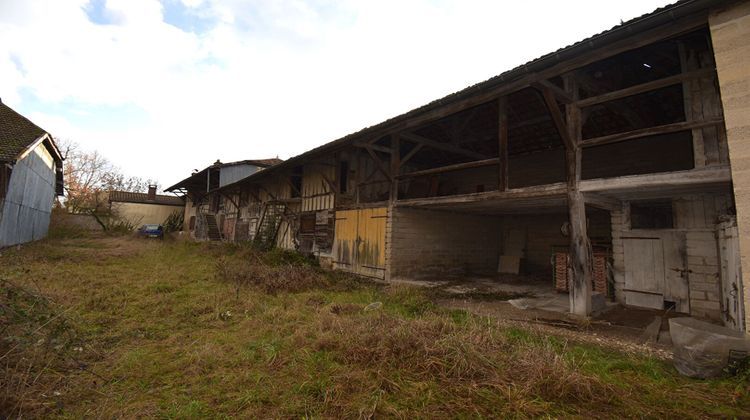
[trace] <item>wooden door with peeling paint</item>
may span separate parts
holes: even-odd
[[[628,305],[658,309],[665,309],[667,302],[674,304],[674,310],[683,313],[690,312],[686,264],[686,241],[684,232],[662,231],[649,231],[654,237],[623,237],[625,268],[625,286],[623,290],[626,304]]]
[[[387,207],[337,211],[335,218],[334,263],[334,268],[355,273],[369,277],[384,278],[385,270],[385,235],[387,215]]]

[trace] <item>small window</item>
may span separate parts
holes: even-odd
[[[339,192],[344,193],[348,192],[348,183],[349,167],[348,162],[344,161],[340,162],[339,175]]]
[[[0,198],[4,198],[7,193],[9,184],[11,171],[5,164],[0,163]]]
[[[189,230],[191,231],[195,230],[196,218],[196,216],[191,216],[189,220]]]
[[[292,176],[291,179],[291,196],[292,198],[296,198],[301,197],[302,183],[302,177],[300,176]]]
[[[630,213],[631,229],[668,229],[673,228],[673,214],[671,201],[657,201],[655,202],[636,202],[630,204]]]
[[[301,215],[300,222],[300,234],[308,234],[315,233],[316,220],[316,216],[313,212],[313,214],[305,214]]]

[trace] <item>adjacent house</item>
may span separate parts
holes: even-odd
[[[63,194],[62,157],[50,134],[0,101],[0,248],[41,239],[47,235],[51,212],[55,197]]]
[[[147,193],[142,193],[122,191],[112,191],[108,193],[108,205],[111,212],[120,218],[126,220],[136,227],[145,224],[161,224],[171,215],[176,212],[183,212],[185,204],[182,198],[174,196],[162,195],[156,194],[157,185],[149,185]]]
[[[741,267],[750,268],[750,69],[750,3],[738,1],[684,0],[632,20],[421,107],[319,147],[231,183],[211,180],[207,169],[171,188],[186,194],[200,220],[233,215],[232,229],[223,229],[223,240],[251,240],[263,246],[277,246],[312,254],[333,268],[389,281],[397,279],[423,280],[483,276],[498,282],[498,272],[519,272],[518,282],[537,282],[570,295],[570,313],[590,315],[595,302],[605,297],[630,306],[670,310],[712,320],[745,331],[748,319],[744,306],[750,298],[750,289],[742,287]]]
[[[238,220],[236,212],[226,212],[224,205],[224,195],[219,191],[222,187],[235,183],[262,170],[283,162],[279,158],[247,160],[225,163],[218,160],[201,171],[196,170],[187,178],[164,190],[183,195],[185,199],[185,231],[189,231],[192,238],[203,240],[220,240],[228,238],[234,239],[235,224]],[[239,235],[237,240],[246,239]]]

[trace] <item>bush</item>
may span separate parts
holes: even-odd
[[[231,256],[222,256],[217,259],[216,266],[216,275],[219,280],[231,283],[234,287],[237,296],[243,287],[254,287],[266,293],[273,294],[280,292],[298,292],[327,285],[328,281],[324,273],[309,264],[293,259],[294,264],[281,262],[289,255],[280,253],[274,253],[270,256],[253,250]]]
[[[183,227],[184,221],[184,212],[177,210],[172,213],[166,218],[162,224],[165,232],[172,232],[181,231]]]

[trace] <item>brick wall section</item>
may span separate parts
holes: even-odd
[[[594,253],[592,262],[593,268],[592,274],[593,280],[592,291],[608,295],[607,280],[607,265],[608,254],[604,253]],[[555,265],[554,269],[555,283],[555,290],[559,292],[568,292],[569,289],[568,274],[570,268],[568,254],[567,252],[555,252],[554,257]]]
[[[750,272],[750,210],[750,70],[750,31],[750,2],[735,2],[720,9],[714,10],[709,17],[709,24],[711,32],[725,121],[732,173],[740,239],[740,249],[743,271]],[[746,283],[744,300],[747,308],[750,297],[750,289]],[[746,323],[750,326],[750,311],[746,311]]]
[[[436,279],[452,274],[479,273],[496,272],[500,250],[500,218],[494,217],[419,209],[393,208],[387,225],[386,236],[390,238],[387,254],[387,260],[389,278],[407,277],[421,279]]]

